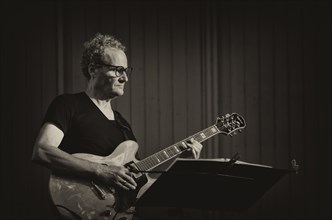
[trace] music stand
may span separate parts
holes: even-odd
[[[198,159],[200,160],[178,158],[173,163],[156,181],[136,202],[136,206],[147,207],[173,207],[192,208],[214,210],[236,212],[243,212],[249,208],[286,174],[292,172],[291,170],[279,169],[257,164],[250,164],[237,161],[234,164],[229,161],[212,159]]]

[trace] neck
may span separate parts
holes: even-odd
[[[86,89],[85,91],[87,95],[91,98],[97,99],[100,100],[105,100],[109,101],[113,99],[114,98],[110,97],[107,95],[101,90],[96,88],[95,81],[94,82],[91,78],[87,83]]]
[[[89,86],[85,91],[85,92],[89,97],[97,106],[103,107],[110,106],[111,108],[111,99],[106,99],[104,98],[94,90],[93,89],[89,89]]]

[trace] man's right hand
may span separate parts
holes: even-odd
[[[123,166],[111,165],[106,165],[100,164],[100,165],[97,170],[97,177],[102,181],[107,184],[113,184],[118,186],[126,190],[135,190],[137,185],[133,178],[131,177],[131,173],[128,169]]]

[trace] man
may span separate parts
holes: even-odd
[[[73,94],[63,94],[55,98],[49,107],[45,116],[44,122],[35,143],[32,159],[56,172],[89,178],[119,187],[125,190],[134,190],[137,184],[132,177],[131,170],[122,165],[106,165],[73,156],[74,153],[87,153],[102,156],[110,155],[117,147],[121,143],[127,140],[131,140],[136,141],[135,137],[128,122],[116,111],[112,107],[112,100],[124,94],[124,90],[125,84],[128,80],[128,76],[132,69],[128,64],[124,46],[116,39],[112,36],[106,35],[96,34],[90,41],[86,41],[81,63],[83,73],[87,80],[87,86],[84,92]],[[202,145],[193,139],[187,146],[191,150],[195,158],[199,157]]]

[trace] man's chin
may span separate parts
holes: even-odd
[[[120,96],[124,95],[124,91],[123,90],[118,92],[117,91],[118,96]]]
[[[124,95],[124,91],[115,91],[117,92],[113,92],[111,95],[112,98],[116,98],[120,96]]]

